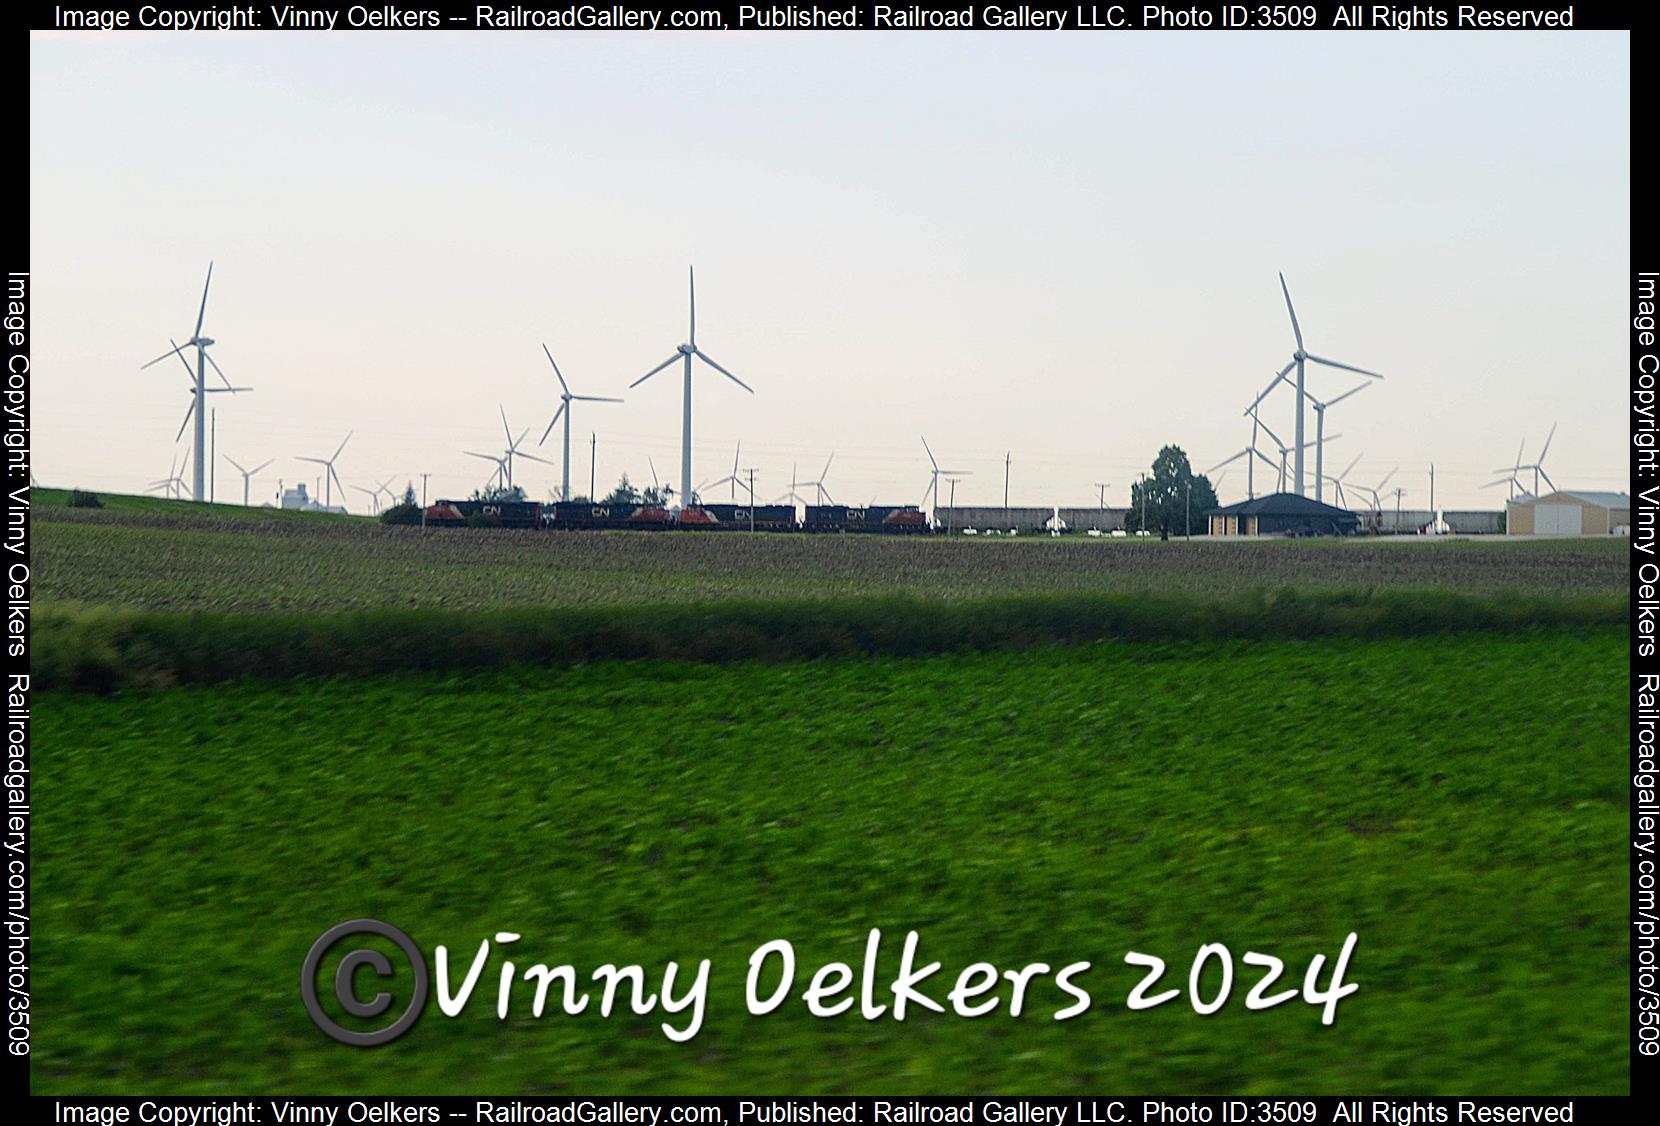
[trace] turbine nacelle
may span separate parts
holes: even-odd
[[[683,355],[690,356],[696,353],[695,346],[684,343],[677,346],[677,352]]]

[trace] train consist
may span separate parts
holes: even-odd
[[[794,505],[706,504],[673,512],[664,507],[632,503],[439,501],[424,509],[424,523],[430,527],[494,527],[563,530],[681,530],[893,534],[917,534],[931,531],[926,515],[916,506],[806,505],[803,519]]]

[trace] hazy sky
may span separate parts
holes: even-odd
[[[766,500],[836,456],[827,484],[838,502],[918,502],[929,478],[919,433],[947,466],[969,469],[958,503],[1001,503],[1004,451],[1012,451],[1012,502],[1090,504],[1102,480],[1118,504],[1164,442],[1182,445],[1202,471],[1249,440],[1242,411],[1294,347],[1275,272],[1285,271],[1310,350],[1386,374],[1386,381],[1331,409],[1326,467],[1372,484],[1398,464],[1407,507],[1427,504],[1427,464],[1435,461],[1440,506],[1497,506],[1505,490],[1479,487],[1560,421],[1546,466],[1560,488],[1622,488],[1627,474],[1624,329],[1629,248],[1629,37],[1623,33],[356,34],[37,34],[30,49],[36,475],[43,483],[135,492],[167,471],[189,386],[177,365],[137,368],[191,332],[207,261],[217,262],[206,327],[221,367],[255,394],[217,397],[219,451],[247,465],[277,459],[254,483],[256,501],[315,472],[294,455],[324,456],[355,429],[338,469],[349,486],[431,472],[433,495],[464,495],[491,471],[461,451],[500,449],[499,402],[534,446],[557,404],[545,341],[578,393],[617,395],[686,337],[686,265],[698,266],[700,346],[756,389],[753,398],[711,371],[696,382],[694,479],[729,473],[737,439]],[[587,492],[589,432],[598,432],[598,479],[678,477],[681,395],[677,368],[630,392],[625,406],[577,404],[572,485]],[[540,498],[557,485],[557,468],[521,462],[517,478]],[[1327,399],[1359,379],[1311,366],[1310,390]],[[1282,389],[1264,415],[1290,443],[1293,395]],[[218,496],[240,499],[240,478],[221,460]],[[1244,496],[1243,462],[1221,486],[1224,501]],[[558,429],[537,454],[559,461]]]

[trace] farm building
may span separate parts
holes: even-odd
[[[1520,498],[1510,501],[1507,507],[1507,531],[1513,535],[1593,535],[1630,534],[1631,508],[1629,496],[1625,493],[1572,491],[1559,491],[1544,496]]]
[[[1210,510],[1208,514],[1211,535],[1352,535],[1359,523],[1359,518],[1350,511],[1290,493],[1277,493]]]

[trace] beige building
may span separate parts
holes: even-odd
[[[1630,535],[1630,497],[1623,493],[1572,491],[1559,491],[1544,496],[1514,499],[1507,504],[1507,533],[1513,535],[1562,535],[1567,536]]]

